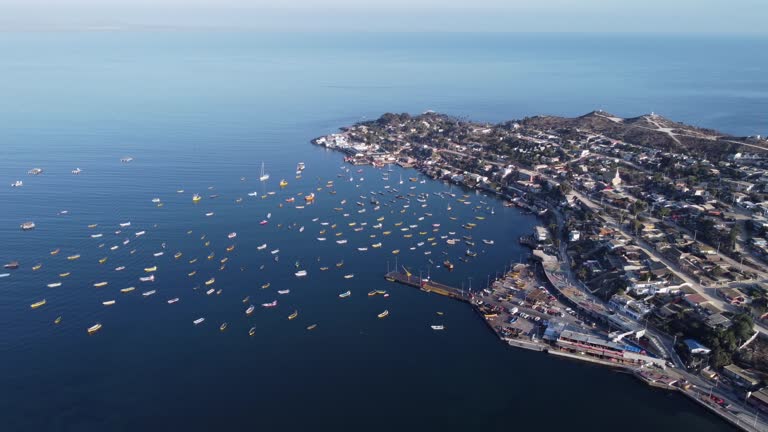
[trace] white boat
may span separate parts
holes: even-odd
[[[263,182],[269,179],[269,174],[265,173],[265,171],[264,162],[262,162],[261,170],[261,174],[259,178],[259,180]]]
[[[233,232],[227,235],[228,238],[231,239],[235,238],[237,235],[237,233],[235,232]]]
[[[205,320],[205,318],[201,318],[203,317],[196,319],[193,322],[194,325],[198,325],[204,322]]]
[[[179,301],[179,300],[178,296],[177,298],[170,299],[166,302],[169,304],[173,304]]]
[[[303,227],[305,226],[301,226],[299,230],[299,232],[303,232],[305,228]]]
[[[138,279],[142,282],[153,282],[155,279],[154,275],[150,275],[150,276],[145,277],[141,277]]]
[[[54,288],[59,287],[63,284],[60,282],[57,282],[48,284],[47,285],[48,288]]]
[[[252,314],[255,309],[255,306],[251,305],[246,309],[246,312],[244,312],[248,315]]]
[[[337,240],[336,243],[339,244],[346,244],[347,242],[347,240],[345,239],[340,239],[342,240]]]
[[[96,238],[100,238],[103,237],[103,234],[93,234],[89,237],[96,239]]]
[[[149,290],[151,291],[147,291],[143,293],[142,292],[142,296],[147,297],[152,295],[156,293],[156,290]]]
[[[161,202],[160,198],[153,198],[151,201],[154,203],[159,203]]]
[[[317,240],[320,241],[324,241],[327,239],[324,237],[318,237]]]
[[[103,305],[108,306],[114,305],[117,302],[114,300],[110,300],[102,302]]]
[[[111,249],[109,250],[113,251],[118,249],[120,247],[116,245],[113,246],[109,248]]]
[[[263,303],[262,306],[266,308],[276,307],[277,305],[277,300],[274,301],[270,303]]]
[[[102,328],[102,324],[98,323],[92,326],[87,329],[88,334],[93,334],[100,330]]]
[[[206,292],[207,295],[210,295],[214,293],[216,289],[212,288],[207,291]]]
[[[281,251],[278,249],[274,249],[276,250],[273,250],[272,249],[271,254],[275,255],[279,253]]]
[[[146,234],[146,231],[138,231],[140,232],[136,232],[135,235],[137,237],[139,237]]]
[[[431,325],[431,327],[432,329],[437,331],[444,330],[444,326],[442,325]]]
[[[163,252],[159,252],[152,254],[156,257],[162,256],[165,253]]]
[[[121,271],[125,269],[125,266],[118,266],[120,267],[116,267],[115,270],[116,271]]]
[[[342,298],[346,298],[350,296],[351,296],[351,291],[347,291],[338,295],[340,296],[338,297]]]
[[[11,187],[22,187],[23,185],[23,181],[19,180],[18,180],[11,184]]]
[[[267,248],[267,244],[266,243],[259,246],[257,246],[257,250],[263,250]]]
[[[205,213],[205,215],[206,217],[210,217],[214,215],[214,212],[209,212]]]
[[[301,270],[295,273],[296,278],[297,277],[303,277],[307,276],[307,271],[305,270]]]
[[[358,251],[366,251],[369,249],[366,247],[360,247],[359,246]]]
[[[346,279],[350,279],[354,277],[354,274],[346,274],[348,275],[344,275],[345,280]]]
[[[289,294],[290,292],[290,290],[288,289],[284,290],[278,290],[277,293],[281,295]]]
[[[10,273],[2,273],[1,275],[0,273],[0,278],[2,278],[9,277],[10,275]]]
[[[74,169],[71,172],[72,174],[77,175],[81,173],[82,171],[79,167]]]

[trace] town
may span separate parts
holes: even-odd
[[[532,249],[530,262],[512,267],[469,300],[501,338],[512,345],[625,369],[650,385],[677,390],[744,430],[768,430],[768,226],[768,141],[760,136],[734,137],[714,131],[673,122],[654,113],[627,120],[599,110],[577,118],[539,116],[497,124],[479,123],[431,112],[418,115],[386,114],[376,120],[359,123],[330,135],[317,138],[312,143],[344,152],[347,163],[412,167],[431,177],[498,195],[506,204],[538,216],[542,222],[535,231],[516,240]]]

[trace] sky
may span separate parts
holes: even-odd
[[[768,1],[764,0],[427,0],[286,0],[278,1],[256,0],[0,0],[0,31],[29,30],[43,31],[62,30],[111,30],[153,28],[174,29],[243,29],[263,31],[478,32],[697,33],[740,34],[746,33],[768,34]]]

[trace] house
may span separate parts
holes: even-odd
[[[708,355],[712,350],[703,345],[699,342],[693,339],[684,339],[684,343],[686,347],[691,354]]]
[[[745,294],[735,288],[730,288],[726,287],[724,288],[719,288],[716,290],[718,295],[722,298],[729,303],[733,305],[741,305],[749,302],[749,297]]]
[[[705,304],[709,302],[706,298],[699,294],[689,294],[684,296],[684,302],[692,307],[701,307]]]
[[[732,380],[735,384],[748,390],[756,388],[760,383],[760,379],[755,376],[752,372],[743,369],[733,364],[731,364],[724,367],[722,373],[725,376]]]

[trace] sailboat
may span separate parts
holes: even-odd
[[[269,179],[269,174],[265,173],[265,167],[263,162],[262,162],[260,180],[261,181],[263,182]]]

